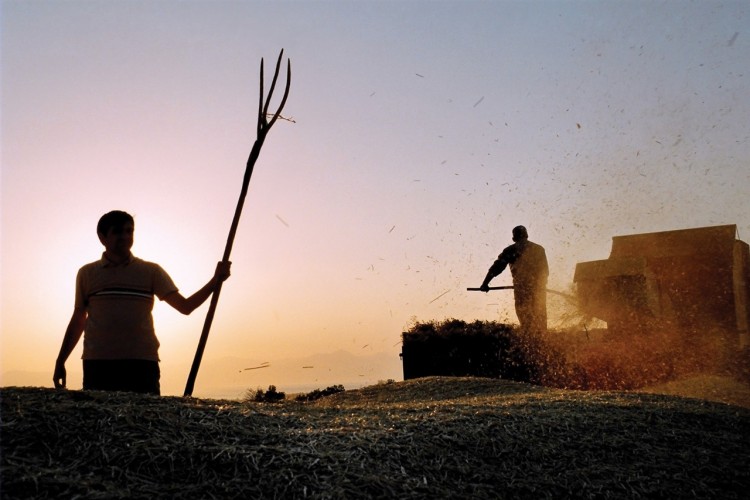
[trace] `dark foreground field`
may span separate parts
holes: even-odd
[[[750,409],[702,400],[641,393],[565,391],[491,379],[427,378],[348,391],[313,402],[251,403],[28,388],[2,388],[0,497],[8,498],[427,498],[746,498],[750,485]]]

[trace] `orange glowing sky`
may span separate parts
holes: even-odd
[[[292,89],[284,114],[297,122],[278,121],[269,135],[254,174],[233,251],[233,276],[224,287],[195,392],[197,396],[277,384],[280,390],[343,383],[348,388],[400,376],[400,333],[414,321],[450,318],[515,321],[511,293],[470,294],[464,288],[477,285],[517,224],[526,224],[531,238],[548,248],[551,288],[568,289],[576,262],[607,257],[612,235],[736,223],[742,240],[750,240],[749,7],[747,2],[406,2],[2,1],[2,384],[51,384],[53,364],[72,308],[76,270],[102,254],[94,229],[100,214],[116,208],[136,216],[135,255],[162,264],[186,295],[203,285],[221,257],[254,133],[260,58],[272,65],[282,47],[292,62]],[[164,394],[181,394],[208,305],[186,318],[159,302],[154,312],[161,349]],[[80,345],[68,362],[71,388],[80,387]],[[317,353],[338,353],[303,369],[301,359]],[[270,369],[241,370],[268,361]],[[504,274],[492,284],[509,284]],[[359,357],[345,361],[343,351]]]

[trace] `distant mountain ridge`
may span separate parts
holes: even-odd
[[[390,379],[397,380],[403,379],[401,362],[398,354],[381,352],[364,355],[356,355],[343,349],[328,353],[318,353],[307,356],[272,360],[256,358],[225,357],[212,360],[201,367],[196,385],[195,395],[206,397],[241,397],[244,392],[258,388],[267,389],[269,385],[275,385],[279,391],[290,393],[305,392],[334,385],[341,385],[350,390]],[[201,377],[205,381],[201,385]]]
[[[211,359],[204,359],[197,377],[194,393],[194,397],[234,399],[243,397],[246,392],[260,388],[267,390],[269,385],[275,385],[279,391],[290,393],[305,392],[342,384],[348,390],[375,384],[380,381],[403,379],[402,365],[397,352],[377,352],[360,355],[344,350],[337,351],[311,354],[307,356],[273,359],[233,356],[228,356]],[[24,371],[15,370],[3,372],[0,378],[0,387],[18,386],[52,387],[52,371]],[[172,363],[161,363],[161,379],[162,395],[182,395],[189,367]],[[80,387],[82,376],[79,362],[68,362],[68,379],[70,388]]]

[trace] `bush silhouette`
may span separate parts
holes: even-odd
[[[494,322],[475,321],[471,323],[455,319],[449,319],[442,322],[417,323],[408,331],[402,333],[402,354],[404,369],[404,379],[432,376],[475,376],[507,379],[524,382],[541,383],[545,373],[557,359],[542,343],[541,339],[525,333],[516,326]]]

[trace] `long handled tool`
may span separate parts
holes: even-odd
[[[564,298],[568,301],[574,304],[578,304],[576,297],[572,295],[547,288],[545,290],[548,294],[552,294],[560,296]],[[514,289],[514,286],[499,286],[495,287],[489,287],[488,290],[505,290]],[[469,287],[466,291],[483,291],[481,288]]]
[[[278,78],[283,55],[283,48],[277,61],[274,75],[268,95],[264,100],[264,68],[263,59],[261,59],[260,70],[260,94],[258,112],[257,135],[248,159],[241,191],[227,241],[222,261],[228,263],[230,255],[253,169],[267,134],[280,115],[288,97],[291,79],[291,64],[287,59],[287,76],[284,94],[278,108],[268,122],[269,106]],[[215,312],[221,289],[223,283],[219,282],[212,295],[209,308],[184,393],[185,398],[191,396]]]
[[[512,289],[515,287],[511,286],[498,286],[496,287],[489,287],[488,290],[505,290]],[[467,291],[484,291],[480,288],[473,288],[469,287],[471,288],[467,288]]]

